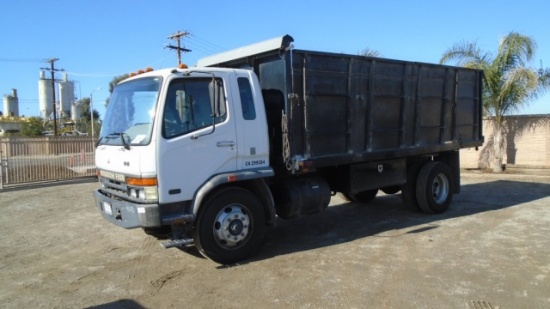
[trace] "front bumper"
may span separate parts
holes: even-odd
[[[94,194],[96,206],[101,212],[104,218],[110,222],[121,227],[128,229],[142,227],[158,227],[162,226],[159,214],[159,204],[137,204],[110,198],[103,193],[101,189],[94,190]]]

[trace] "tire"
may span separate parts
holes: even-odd
[[[202,255],[220,264],[231,264],[244,260],[259,248],[264,237],[266,224],[265,215],[261,203],[257,197],[249,191],[239,188],[228,188],[219,192],[207,200],[199,212],[193,231],[193,236],[196,247]]]
[[[451,202],[453,193],[452,182],[452,175],[448,166],[442,162],[432,161],[424,165],[421,169],[418,175],[416,187],[416,195],[418,204],[421,210],[426,213],[443,213],[448,209]]]
[[[416,189],[418,174],[424,163],[424,161],[419,161],[413,163],[408,166],[407,171],[407,182],[401,187],[402,197],[405,205],[411,210],[415,212],[420,212],[421,210],[418,204],[417,200]]]
[[[343,196],[350,201],[354,202],[363,203],[368,203],[372,201],[376,196],[378,192],[378,189],[374,189],[372,190],[368,190],[353,194],[347,193],[342,193]]]
[[[384,193],[390,195],[390,194],[394,194],[398,193],[401,189],[401,187],[399,186],[389,186],[391,187],[386,187],[381,189]]]

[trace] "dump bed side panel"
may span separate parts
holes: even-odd
[[[303,51],[294,51],[291,61],[292,65],[292,89],[287,102],[288,124],[288,134],[284,134],[290,147],[290,159],[301,157],[320,165],[424,154],[473,146],[482,145],[481,118],[481,71],[438,65],[345,55]]]
[[[225,62],[217,62],[216,66],[253,69],[259,77],[266,107],[273,164],[292,170],[302,163],[316,167],[429,154],[482,145],[483,140],[481,124],[482,114],[482,71],[449,66],[349,55],[300,50],[277,49],[272,52],[238,58]]]

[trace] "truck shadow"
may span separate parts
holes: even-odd
[[[85,309],[143,309],[147,308],[143,306],[139,303],[131,299],[122,299],[108,303],[98,305],[89,307],[85,307]]]
[[[248,263],[287,254],[341,244],[365,237],[388,237],[380,234],[389,231],[399,231],[393,237],[399,237],[408,234],[419,233],[438,228],[437,222],[448,219],[474,215],[481,213],[499,210],[544,198],[550,196],[550,184],[544,183],[532,183],[502,180],[490,182],[462,185],[460,194],[454,195],[450,210],[443,214],[433,215],[412,212],[404,205],[400,194],[392,195],[379,194],[375,200],[369,204],[352,203],[335,197],[331,205],[325,211],[315,215],[301,217],[291,220],[279,220],[276,226],[269,229],[261,249]]]

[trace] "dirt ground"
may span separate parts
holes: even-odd
[[[0,190],[0,308],[231,308],[477,308],[550,308],[550,176],[463,174],[461,194],[455,196],[450,211],[441,215],[412,214],[402,203],[400,195],[379,195],[373,204],[365,205],[349,203],[336,196],[325,213],[279,222],[276,227],[270,228],[261,250],[250,260],[234,266],[221,266],[199,256],[195,250],[162,249],[157,238],[146,234],[141,229],[125,230],[106,222],[94,206],[92,192],[98,185],[92,181]]]

